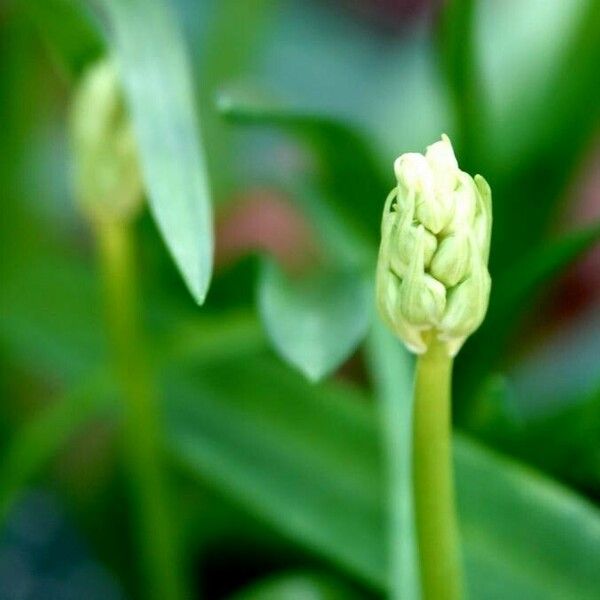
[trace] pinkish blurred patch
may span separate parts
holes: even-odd
[[[272,190],[258,189],[242,193],[236,197],[218,217],[216,227],[216,263],[217,267],[226,265],[251,252],[263,252],[273,256],[283,265],[291,270],[299,270],[315,261],[318,255],[317,246],[313,232],[303,216],[284,195]]]
[[[416,18],[430,14],[442,4],[442,0],[329,0],[330,3],[343,6],[360,18],[370,22],[379,29],[393,33],[410,25]]]
[[[590,307],[600,305],[600,243],[591,250],[568,271],[558,284],[556,295],[554,300],[553,315],[561,320],[565,320]],[[572,204],[573,210],[565,221],[564,230],[568,231],[577,229],[600,221],[600,141],[591,153],[589,158],[583,166],[581,176],[575,185],[572,193],[577,200]]]

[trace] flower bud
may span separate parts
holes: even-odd
[[[127,220],[136,215],[142,204],[142,180],[138,163],[136,144],[132,126],[125,107],[115,66],[110,60],[104,59],[93,65],[83,76],[76,91],[72,112],[71,129],[74,158],[74,181],[76,198],[85,213],[93,219],[108,219]]]
[[[444,135],[441,140],[428,147],[425,155],[411,153],[400,156],[393,165],[399,183],[386,200],[382,221],[382,236],[377,269],[377,304],[382,317],[410,350],[423,354],[433,340],[445,344],[448,354],[454,356],[467,338],[481,323],[486,313],[491,284],[487,268],[491,230],[491,191],[486,181],[479,174],[473,178],[459,169],[449,138]]]

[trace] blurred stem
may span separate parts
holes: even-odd
[[[382,426],[387,478],[387,497],[389,554],[388,583],[391,599],[396,600],[421,600],[412,489],[412,431],[413,409],[411,400],[412,384],[412,358],[399,342],[379,320],[376,318],[367,344],[369,363],[377,393]]]
[[[451,376],[453,360],[448,356],[443,345],[431,343],[427,352],[417,359],[414,396],[413,457],[414,494],[422,592],[424,600],[456,600],[462,597],[461,567],[455,506],[451,446]]]
[[[130,482],[135,514],[138,553],[146,589],[142,596],[159,600],[180,600],[186,597],[181,568],[180,551],[171,513],[163,464],[159,407],[144,355],[144,343],[141,337],[138,322],[139,314],[134,265],[132,231],[129,225],[121,222],[105,221],[95,224],[99,256],[104,281],[106,309],[114,361],[122,390],[124,409],[123,443],[128,463]]]

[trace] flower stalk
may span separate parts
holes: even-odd
[[[181,560],[167,483],[162,452],[159,404],[143,350],[144,346],[139,326],[134,254],[132,232],[128,223],[106,221],[95,223],[95,233],[104,287],[106,318],[115,367],[123,396],[124,419],[121,438],[129,472],[129,483],[132,500],[134,527],[137,537],[138,559],[146,590],[145,597],[157,600],[182,600],[186,597],[181,569]]]
[[[181,600],[188,597],[182,571],[179,541],[174,522],[164,464],[159,402],[144,350],[145,346],[139,321],[140,308],[138,298],[133,232],[133,221],[143,205],[143,190],[133,129],[125,108],[115,67],[111,61],[103,60],[91,67],[83,77],[77,91],[72,113],[72,142],[74,154],[74,179],[76,198],[80,209],[93,227],[104,287],[107,328],[115,370],[120,384],[124,408],[124,420],[121,439],[127,463],[139,565],[145,589],[144,597],[159,600]]]
[[[457,600],[462,597],[462,582],[460,548],[455,507],[451,445],[451,403],[450,399],[452,360],[441,344],[433,344],[417,359],[414,390],[413,437],[413,486],[417,539],[418,544],[422,594],[424,599]]]
[[[451,447],[451,378],[453,359],[469,336],[479,327],[487,311],[491,282],[487,267],[491,233],[491,193],[487,182],[479,175],[472,177],[459,169],[450,140],[444,135],[441,140],[428,147],[425,154],[410,153],[399,156],[394,165],[397,183],[385,202],[381,231],[381,239],[376,278],[377,305],[382,318],[409,350],[417,355],[413,403],[412,484],[419,559],[421,596],[426,600],[456,600],[462,597],[461,563],[455,509]]]

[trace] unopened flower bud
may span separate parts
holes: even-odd
[[[481,323],[486,313],[491,284],[487,268],[491,230],[491,191],[486,181],[478,175],[473,178],[459,169],[449,138],[444,135],[440,141],[430,146],[425,155],[411,153],[400,156],[393,165],[399,184],[389,195],[385,205],[382,221],[382,236],[377,271],[377,304],[383,318],[412,351],[423,354],[433,340],[445,344],[448,354],[454,356],[467,338]]]
[[[74,159],[74,181],[76,198],[85,213],[93,219],[106,219],[127,220],[136,215],[142,204],[142,180],[138,163],[136,144],[132,126],[124,104],[118,75],[114,64],[109,59],[104,59],[91,66],[83,76],[76,91],[72,113],[71,128]]]

